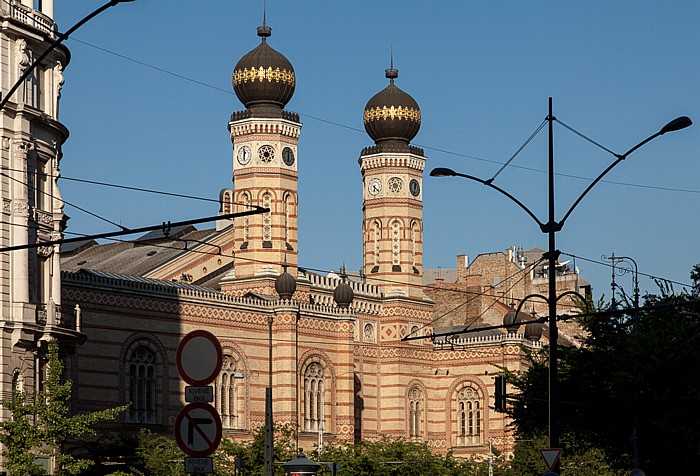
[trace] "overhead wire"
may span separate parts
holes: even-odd
[[[666,278],[642,272],[638,272],[637,274],[650,278],[650,279],[664,281],[670,283],[675,284],[689,288],[692,288],[692,285],[690,284],[680,282]],[[611,263],[609,263],[569,253],[561,252],[561,254],[567,256],[600,265],[611,268],[614,266]],[[617,269],[620,267],[616,265],[614,267]]]
[[[70,206],[83,212],[89,215],[99,219],[117,227],[123,230],[129,230],[120,224],[114,222],[97,214],[83,208],[61,198],[60,200],[65,204]],[[15,178],[5,173],[0,171],[0,176],[3,176],[11,180],[26,186],[31,189],[49,197],[53,200],[58,199],[54,195],[50,193],[36,188],[30,180],[26,183],[21,180]],[[28,172],[28,176],[31,172]]]
[[[123,54],[83,41],[72,36],[70,40],[112,55],[171,76],[230,95],[235,95],[231,90],[218,87],[165,69],[146,62],[135,59]],[[614,185],[674,192],[689,193],[696,193],[700,194],[699,190],[630,183],[603,179],[602,182]],[[505,165],[502,161],[494,160],[417,143],[414,143],[417,147],[459,157],[500,165]],[[314,120],[360,133],[366,132],[362,129],[326,119],[303,113],[298,114],[303,117],[307,117]],[[591,182],[593,178],[559,172],[555,172],[556,176]],[[519,165],[509,165],[514,168],[540,173],[549,173],[545,170]],[[584,135],[580,135],[585,139],[614,154],[613,152]],[[565,127],[569,127],[559,119],[555,120]],[[572,128],[572,132],[579,133]]]

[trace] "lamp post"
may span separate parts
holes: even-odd
[[[633,258],[626,256],[617,256],[613,253],[610,258],[603,255],[602,259],[610,259],[612,264],[612,303],[615,304],[615,274],[623,275],[632,272],[632,276],[634,288],[633,293],[633,336],[636,353],[639,349],[638,335],[639,315],[639,292],[638,267],[636,262]],[[638,423],[637,415],[638,409],[638,396],[639,398],[638,384],[639,378],[636,378],[634,382],[633,409],[633,428],[631,438],[633,453],[633,466],[635,469],[640,467],[639,450],[637,429]],[[637,377],[639,377],[639,368],[635,356],[634,365],[634,371]],[[616,262],[625,264],[625,267],[616,266]],[[633,268],[633,271],[629,266],[630,264]]]
[[[56,38],[48,47],[24,72],[10,89],[0,103],[0,110],[2,110],[10,99],[13,93],[20,87],[23,82],[49,54],[65,40],[75,31],[93,18],[109,8],[121,3],[133,2],[135,0],[110,0],[110,1],[92,12],[86,16],[64,33],[58,33]]]
[[[556,317],[556,302],[565,295],[578,294],[574,292],[567,292],[557,297],[556,292],[556,263],[560,253],[556,248],[556,233],[561,231],[566,221],[575,208],[596,184],[619,163],[639,148],[653,139],[666,133],[686,128],[692,124],[690,118],[684,116],[674,119],[654,134],[643,140],[623,154],[617,154],[599,144],[595,144],[613,155],[617,159],[595,178],[574,202],[560,221],[556,221],[555,214],[555,185],[553,141],[553,124],[556,120],[552,112],[552,98],[549,97],[547,118],[549,135],[548,146],[548,221],[544,223],[526,206],[514,196],[498,186],[493,184],[493,178],[486,180],[473,176],[456,172],[450,169],[439,167],[432,170],[429,175],[435,177],[452,176],[461,177],[481,183],[497,191],[511,200],[528,214],[537,224],[542,232],[548,234],[548,251],[542,256],[548,260],[549,274],[547,297],[540,296],[548,302],[549,350],[549,441],[550,448],[559,448],[558,384],[557,353],[558,332]],[[559,475],[559,461],[551,471]],[[518,308],[518,312],[527,299],[536,295],[531,295],[524,298]]]

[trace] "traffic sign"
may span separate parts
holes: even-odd
[[[185,454],[194,457],[210,456],[216,449],[221,441],[222,433],[222,425],[217,410],[207,403],[190,403],[183,408],[178,415],[175,424],[175,435],[178,445]]]
[[[182,378],[189,384],[195,386],[205,386],[212,382],[217,376],[222,367],[222,351],[221,346],[218,340],[214,335],[207,331],[201,330],[197,330],[187,334],[180,343],[177,350],[176,361],[178,370]]]
[[[639,469],[635,469],[631,472],[631,476],[645,476],[645,472],[643,470]]]
[[[185,457],[185,472],[189,474],[193,473],[204,474],[213,474],[213,457]]]
[[[212,386],[186,386],[185,389],[185,401],[189,403],[204,402],[208,402],[210,403],[214,401],[214,394]]]
[[[548,469],[551,470],[556,464],[559,458],[561,452],[561,448],[551,448],[547,449],[543,449],[539,450],[540,453]]]

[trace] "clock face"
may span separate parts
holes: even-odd
[[[258,149],[258,153],[259,159],[263,162],[268,163],[272,162],[274,158],[275,152],[273,147],[269,145],[263,145]]]
[[[286,165],[291,166],[294,164],[295,158],[293,150],[289,147],[285,147],[283,150],[282,155],[283,160]]]
[[[250,162],[252,155],[250,148],[247,146],[241,146],[238,151],[237,158],[238,162],[242,165],[245,165]]]
[[[382,188],[382,184],[380,180],[376,178],[371,180],[369,184],[368,189],[369,194],[374,196],[378,194],[381,190]]]
[[[420,185],[417,179],[412,179],[409,184],[409,189],[412,195],[417,197],[420,193]]]

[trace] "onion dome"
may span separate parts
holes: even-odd
[[[335,288],[333,298],[339,308],[346,309],[350,306],[354,298],[354,293],[351,286],[346,282],[346,277],[345,268],[341,266],[341,272],[342,282]]]
[[[257,33],[262,39],[261,44],[241,58],[235,66],[232,77],[234,92],[247,109],[258,110],[281,110],[289,101],[293,95],[295,87],[295,74],[291,63],[286,57],[269,46],[266,40],[271,34],[271,28],[264,24],[257,29]]]
[[[531,320],[526,324],[525,331],[525,338],[532,341],[539,341],[542,335],[543,331],[543,323],[538,321],[535,313],[533,309],[531,316]]]
[[[421,118],[420,108],[414,99],[395,85],[394,81],[398,76],[398,70],[393,68],[393,59],[390,69],[386,69],[386,76],[390,81],[389,85],[370,99],[367,103],[364,110],[364,127],[369,136],[374,140],[377,145],[386,145],[401,148],[405,148],[418,132],[420,128]]]
[[[296,281],[287,271],[287,267],[285,264],[283,273],[278,276],[275,281],[275,290],[279,296],[283,300],[290,300],[292,297],[296,289]]]
[[[516,333],[522,321],[520,313],[516,313],[515,307],[512,301],[510,305],[511,309],[504,315],[503,324],[506,328],[509,333]]]

